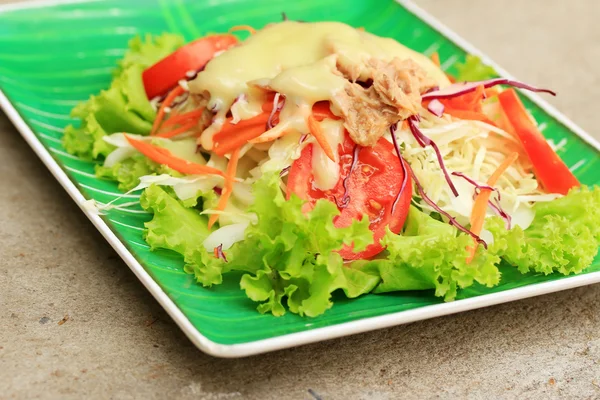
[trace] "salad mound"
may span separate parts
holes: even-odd
[[[457,68],[458,76],[447,76],[439,67],[439,56],[426,57],[394,41],[336,22],[302,23],[284,20],[254,32],[243,42],[230,33],[207,36],[186,44],[180,36],[169,34],[132,39],[109,88],[74,108],[71,115],[81,119],[80,127],[66,127],[63,143],[66,150],[81,157],[102,161],[95,171],[98,177],[114,180],[124,192],[142,191],[139,204],[154,216],[146,225],[145,238],[152,249],[170,249],[182,255],[186,270],[205,286],[222,284],[225,274],[240,277],[240,286],[261,312],[279,316],[288,311],[313,318],[332,307],[332,293],[341,290],[349,299],[368,293],[431,289],[446,301],[454,300],[460,290],[476,283],[490,287],[500,283],[499,263],[506,262],[522,273],[580,273],[592,263],[600,245],[600,188],[582,187],[540,132],[514,88],[554,95],[552,91],[496,76],[494,70],[471,55]],[[92,203],[99,213],[112,208],[113,204]]]

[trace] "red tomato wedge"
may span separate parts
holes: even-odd
[[[404,178],[403,169],[394,152],[393,144],[382,138],[372,147],[358,147],[358,154],[353,167],[355,144],[346,132],[345,140],[338,148],[340,163],[340,177],[334,189],[325,191],[315,188],[312,170],[312,156],[314,143],[305,147],[300,156],[291,166],[287,183],[287,195],[288,199],[292,193],[307,201],[308,209],[312,208],[318,199],[326,199],[337,204],[341,214],[334,219],[335,227],[347,227],[354,221],[364,217],[369,218],[371,229],[374,235],[374,242],[361,252],[354,252],[351,247],[346,246],[339,253],[345,260],[364,259],[374,256],[384,249],[380,242],[388,226],[392,232],[400,234],[408,213],[412,194],[412,184],[410,175],[403,193],[398,200],[392,214],[392,206],[400,190]],[[344,188],[345,181],[347,190]]]
[[[509,89],[500,93],[498,97],[501,105],[509,121],[520,140],[524,149],[532,163],[535,175],[545,190],[551,193],[558,193],[566,195],[571,188],[580,186],[579,182],[573,174],[548,143],[529,116],[526,109],[514,89]]]
[[[186,73],[190,71],[198,71],[209,61],[214,57],[215,53],[225,50],[237,43],[237,38],[232,35],[215,35],[196,40],[185,45],[145,70],[142,75],[142,78],[147,96],[149,99],[166,94],[170,90],[177,85],[178,81],[186,78]]]

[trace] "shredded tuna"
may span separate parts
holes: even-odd
[[[427,77],[425,72],[420,66],[410,59],[402,60],[396,58],[389,62],[371,58],[365,65],[357,66],[338,64],[341,73],[350,80],[346,86],[344,92],[340,93],[333,99],[335,104],[341,112],[344,119],[344,124],[354,142],[363,146],[373,146],[387,131],[389,126],[418,113],[421,105],[421,94],[435,86],[435,82]],[[366,88],[351,79],[357,75],[357,71],[367,71],[368,80],[372,81],[371,85]]]

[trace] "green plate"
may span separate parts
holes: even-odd
[[[233,25],[249,24],[257,28],[281,19],[283,11],[292,19],[309,21],[330,20],[341,21],[379,35],[395,38],[412,48],[426,54],[437,51],[444,62],[443,67],[452,73],[454,63],[463,61],[467,52],[477,52],[409,2],[396,3],[392,0],[306,0],[302,1],[260,0],[195,1],[191,0],[109,0],[105,1],[48,3],[32,6],[5,6],[0,13],[0,103],[26,139],[63,186],[79,204],[90,198],[103,202],[110,201],[120,194],[114,183],[94,177],[94,163],[67,154],[61,146],[62,130],[68,123],[77,123],[68,116],[73,106],[109,85],[113,68],[126,49],[128,41],[134,34],[172,32],[181,34],[189,40],[210,32],[225,32]],[[195,344],[204,351],[219,356],[242,356],[461,311],[600,281],[600,258],[583,275],[572,277],[531,275],[523,276],[510,267],[502,267],[503,279],[498,287],[491,289],[475,286],[460,292],[459,300],[444,304],[429,291],[364,296],[354,300],[337,297],[334,307],[318,318],[303,318],[291,313],[279,318],[258,313],[255,306],[238,287],[239,277],[229,277],[223,285],[209,289],[200,286],[183,271],[181,257],[167,251],[150,252],[142,237],[144,224],[151,216],[140,209],[125,212],[114,209],[102,218],[84,210],[92,221]],[[530,96],[525,103],[540,124],[545,135],[556,142],[567,139],[559,153],[582,182],[591,185],[600,181],[598,145],[565,118],[534,96]],[[129,195],[121,201],[134,201],[139,196]]]

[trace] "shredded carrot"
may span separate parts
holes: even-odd
[[[171,105],[175,99],[183,93],[186,90],[178,84],[166,97],[162,103],[158,111],[152,127],[151,134],[152,136],[156,133],[164,117],[165,113],[165,109]]]
[[[364,32],[365,30],[365,28],[363,27],[358,27],[357,30]]]
[[[186,113],[176,115],[172,115],[162,124],[161,128],[163,128],[174,125],[193,119],[197,121],[202,115],[204,111],[204,108],[200,108]]]
[[[491,193],[491,189],[481,189],[475,200],[470,220],[471,226],[470,230],[476,235],[479,235],[483,227],[488,203]],[[494,172],[487,181],[487,185],[493,187],[497,182],[500,177],[506,170],[506,169],[516,161],[518,157],[518,153],[515,152],[506,158]],[[474,245],[467,248],[469,252],[467,263],[470,263],[473,259],[475,255],[478,243],[476,239],[474,239]]]
[[[475,120],[482,121],[491,125],[495,125],[493,121],[488,116],[482,112],[482,102],[484,98],[486,89],[482,85],[477,87],[474,91],[448,99],[440,99],[440,102],[445,105],[444,112],[457,118],[468,120]]]
[[[190,162],[186,160],[174,156],[171,152],[164,148],[159,147],[143,141],[131,138],[127,135],[125,137],[130,144],[137,150],[152,161],[165,165],[174,170],[186,174],[198,175],[203,174],[211,174],[224,176],[223,172],[215,168],[200,164]]]
[[[177,128],[169,131],[167,131],[161,132],[155,135],[158,137],[167,138],[171,138],[180,134],[188,131],[192,129],[197,126],[198,120],[191,120]]]
[[[219,258],[218,249],[216,246],[213,250],[213,253],[214,257]]]
[[[443,103],[446,108],[450,108],[454,109],[474,111],[481,112],[482,109],[481,104],[484,97],[484,91],[485,89],[483,85],[480,85],[473,91],[448,99],[440,99],[439,101]]]
[[[498,89],[495,87],[490,87],[492,88],[488,88],[484,89],[484,93],[486,98],[490,98],[498,95],[499,93]]]
[[[321,121],[326,118],[333,119],[341,119],[331,112],[330,102],[326,101],[319,101],[313,105],[312,110],[313,115],[317,121]]]
[[[243,120],[235,124],[231,123],[232,118],[228,118],[219,132],[214,135],[214,145],[213,152],[219,155],[223,155],[248,142],[255,143],[267,142],[276,138],[269,139],[265,140],[264,138],[257,140],[267,129],[266,125],[274,106],[275,92],[269,92],[265,101],[262,106],[263,113],[247,120]]]
[[[256,30],[252,27],[248,25],[238,25],[229,29],[229,32],[242,31],[248,31],[251,35],[256,33]]]
[[[233,188],[241,147],[238,147],[232,152],[231,157],[228,163],[225,176],[225,182],[220,198],[216,207],[214,211],[223,211],[227,204],[229,198],[233,190]],[[219,217],[218,213],[211,215],[209,219],[208,225],[208,229],[211,229],[212,227],[217,221]]]
[[[450,108],[445,108],[444,111],[445,114],[448,114],[460,119],[481,121],[491,125],[495,125],[495,123],[487,117],[487,115],[481,112],[465,110]]]
[[[327,141],[324,133],[320,125],[313,115],[311,113],[307,119],[307,123],[310,133],[314,136],[316,140],[323,150],[329,159],[335,162],[335,157],[330,145]]]
[[[449,74],[446,74],[446,76],[451,83],[456,83],[456,79],[453,75]]]
[[[249,119],[240,121],[236,124],[232,124],[230,118],[225,122],[223,128],[213,137],[214,145],[212,151],[218,155],[223,155],[241,146],[250,140],[255,139],[266,131],[266,125],[269,115],[264,113]]]
[[[436,52],[435,52],[431,54],[430,57],[434,64],[438,67],[440,67],[441,63],[440,62],[440,58],[438,53]]]

